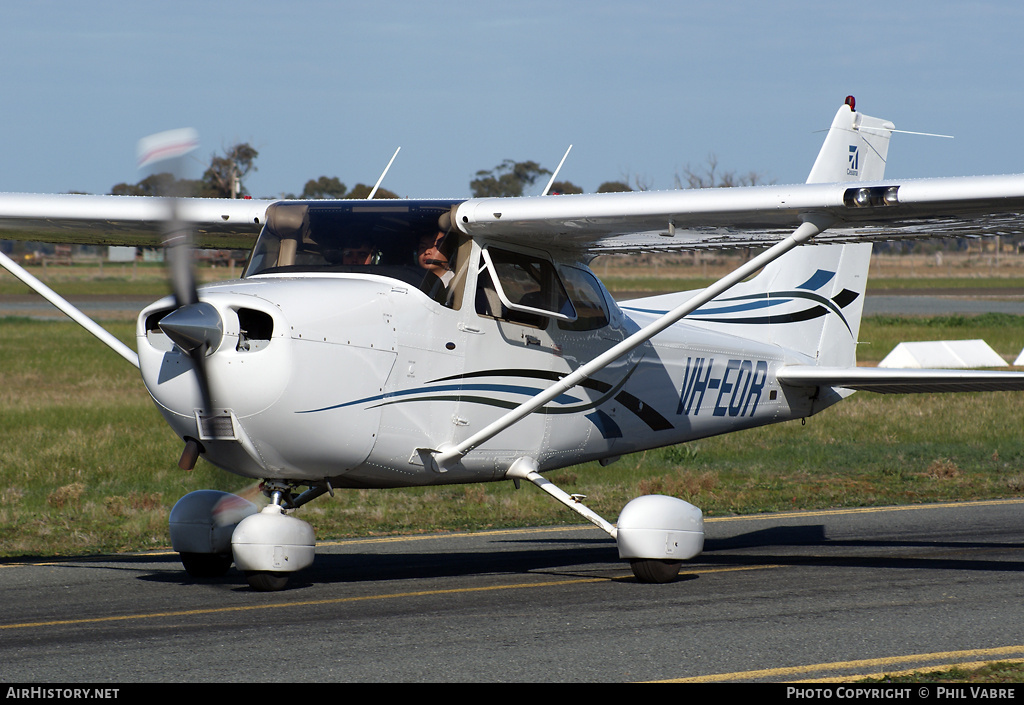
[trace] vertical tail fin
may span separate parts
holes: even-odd
[[[891,122],[857,113],[853,97],[849,96],[836,114],[822,147],[807,179],[807,183],[828,183],[858,181],[877,181],[883,179],[890,137],[895,127]]]
[[[871,250],[869,242],[844,245],[802,245],[766,266],[756,277],[740,284],[688,316],[688,322],[735,334],[745,338],[762,341],[805,355],[820,365],[844,367],[856,365],[856,342],[858,337]]]
[[[756,277],[735,287],[725,297],[717,299],[688,317],[691,322],[704,321],[743,336],[772,343],[814,358],[820,366],[852,366],[856,364],[856,347],[870,261],[871,246],[868,242],[842,245],[807,245],[799,247],[770,264]],[[891,122],[856,113],[853,97],[849,97],[837,113],[808,178],[807,183],[825,183],[881,180],[884,176],[889,140],[895,127]]]

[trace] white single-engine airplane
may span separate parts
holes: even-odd
[[[257,590],[277,590],[314,559],[314,531],[291,511],[334,488],[375,488],[514,480],[532,482],[609,533],[641,582],[667,582],[704,547],[701,510],[675,497],[643,496],[628,502],[614,525],[545,479],[541,473],[586,461],[612,462],[623,454],[813,415],[858,390],[894,393],[1024,389],[1024,373],[857,368],[855,356],[872,240],[1018,232],[1024,207],[1024,175],[906,180],[883,179],[892,123],[858,113],[851,97],[838,111],[805,185],[497,199],[288,201],[176,200],[102,196],[0,195],[0,239],[154,246],[192,228],[196,246],[236,247],[258,235],[242,279],[193,288],[187,266],[171,267],[175,294],[150,305],[137,318],[137,356],[4,256],[3,265],[48,297],[139,368],[158,409],[185,445],[180,464],[188,469],[200,455],[222,469],[260,481],[270,503],[262,510],[222,492],[196,491],[180,499],[170,514],[171,541],[190,575],[222,575],[234,562]],[[586,265],[596,254],[764,246],[763,252],[708,288],[616,303]],[[168,259],[184,263],[182,249],[171,244]],[[238,513],[222,511],[225,504],[246,506]]]

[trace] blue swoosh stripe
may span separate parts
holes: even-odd
[[[504,385],[491,384],[487,385],[443,385],[427,388],[419,388],[403,390],[373,396],[316,409],[300,411],[295,413],[312,413],[342,408],[350,406],[417,394],[453,391],[457,392],[476,391],[499,392],[514,394],[519,394],[531,397],[540,393],[543,389],[514,385]],[[579,403],[582,399],[563,393],[553,400],[560,404]]]
[[[830,272],[826,270],[819,269],[803,284],[796,287],[799,289],[812,290],[817,290],[829,282],[835,276],[835,272]]]

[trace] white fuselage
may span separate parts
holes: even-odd
[[[206,459],[229,471],[249,477],[318,482],[328,478],[334,487],[388,487],[499,480],[516,458],[531,457],[543,471],[808,415],[824,407],[774,381],[779,365],[808,362],[804,355],[691,324],[677,324],[466,455],[459,464],[443,473],[429,461],[429,452],[457,443],[637,330],[654,314],[626,314],[606,295],[610,321],[598,330],[570,331],[549,319],[542,328],[480,315],[469,300],[458,309],[444,307],[408,283],[372,274],[311,273],[299,276],[265,275],[204,287],[200,296],[219,310],[224,328],[223,341],[207,358],[213,408],[204,411],[190,360],[153,324],[159,313],[174,307],[170,298],[155,303],[140,314],[137,344],[144,381],[165,418],[180,437],[200,440]],[[200,427],[199,417],[213,417]]]

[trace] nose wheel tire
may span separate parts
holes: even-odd
[[[290,574],[286,572],[258,571],[249,571],[245,573],[250,587],[254,590],[262,592],[270,592],[283,590],[287,585]]]
[[[667,583],[673,581],[677,576],[681,567],[681,561],[650,559],[631,559],[630,564],[632,571],[640,583]]]

